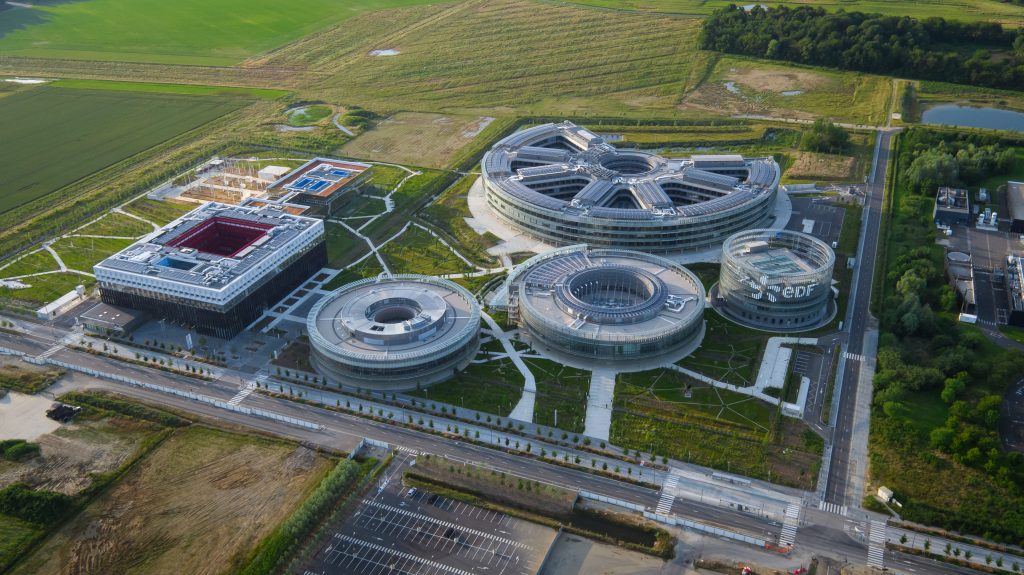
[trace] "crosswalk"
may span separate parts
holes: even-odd
[[[671,473],[664,483],[656,510],[656,513],[660,515],[669,515],[675,498],[674,491],[678,484],[679,477]]]
[[[881,570],[884,566],[884,556],[886,537],[886,523],[883,521],[872,520],[870,523],[869,535],[868,558],[867,563],[869,567],[874,567]]]
[[[844,352],[844,357],[849,360],[855,361],[862,362],[866,359],[862,354],[856,354],[848,352]]]
[[[395,446],[398,451],[415,455],[419,455],[420,453],[418,450],[411,448],[399,445]]]
[[[790,503],[785,510],[785,515],[779,541],[780,546],[788,546],[794,544],[797,531],[799,524],[799,518],[800,508],[799,504],[794,503]]]
[[[44,360],[50,357],[59,351],[64,349],[65,345],[63,341],[54,345],[36,357],[39,360]]]
[[[245,387],[240,390],[237,394],[228,401],[228,404],[235,406],[239,405],[246,397],[248,397],[256,387],[256,382],[249,382]]]
[[[847,516],[848,512],[848,507],[845,505],[841,505],[824,501],[820,501],[818,507],[821,510],[843,516]]]

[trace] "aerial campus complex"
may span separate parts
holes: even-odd
[[[500,219],[521,232],[554,245],[588,244],[594,247],[628,249],[661,255],[716,247],[731,233],[768,224],[774,209],[781,170],[773,158],[745,158],[739,155],[696,155],[686,159],[670,159],[638,151],[620,151],[593,132],[569,122],[529,127],[498,142],[483,158],[482,175],[488,205]]]
[[[94,270],[103,303],[146,311],[154,315],[195,329],[198,333],[230,338],[261,316],[266,309],[325,265],[324,225],[322,220],[288,214],[274,207],[246,207],[207,203],[97,264]]]

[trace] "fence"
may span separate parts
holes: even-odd
[[[242,414],[284,422],[300,427],[316,430],[323,429],[320,425],[303,420],[256,408],[238,406],[204,395],[140,381],[120,375],[97,371],[93,369],[48,358],[42,359],[28,355],[23,352],[0,347],[0,354],[19,356],[29,363],[40,365],[48,364],[100,378],[128,384],[133,386],[190,399],[211,405],[218,408]]]
[[[766,543],[764,539],[760,539],[711,526],[679,517],[675,517],[649,512],[645,506],[584,491],[579,491],[580,497],[621,507],[642,513],[644,517],[667,525],[683,527],[709,534],[731,539],[760,547],[764,547]]]

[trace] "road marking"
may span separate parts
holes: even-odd
[[[795,503],[791,503],[786,507],[785,516],[779,542],[781,546],[793,545],[799,524],[799,516],[800,506]]]
[[[256,382],[250,382],[233,397],[228,401],[228,404],[235,406],[239,405],[246,397],[251,394],[256,387]]]
[[[827,512],[832,513],[843,516],[847,516],[848,510],[847,505],[841,505],[824,501],[819,501],[819,509]]]
[[[414,455],[419,455],[420,453],[419,451],[414,449],[399,445],[395,447],[398,451],[408,453]]]
[[[670,474],[664,484],[660,495],[659,502],[656,508],[656,513],[660,515],[668,515],[671,510],[675,497],[673,492],[677,485],[679,480],[678,475]]]
[[[880,569],[884,568],[884,556],[886,537],[886,523],[883,521],[872,520],[870,523],[869,537],[868,558],[867,563],[869,567],[874,567]]]
[[[863,355],[850,353],[851,352],[844,352],[844,357],[849,360],[864,362],[866,358]]]

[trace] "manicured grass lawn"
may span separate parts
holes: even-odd
[[[3,262],[6,267],[0,267],[0,276],[5,278],[42,272],[59,270],[59,267],[50,253],[44,250],[31,253],[15,261]],[[26,280],[25,283],[31,283]]]
[[[679,365],[721,381],[743,387],[753,385],[763,349],[771,334],[754,330],[737,325],[723,318],[714,310],[707,310],[705,314],[706,326],[706,333],[701,347],[688,357],[678,362]]]
[[[451,379],[425,389],[408,393],[414,396],[504,416],[508,415],[521,397],[524,383],[522,376],[511,361],[507,359],[501,359],[479,364],[470,364],[467,368]],[[486,353],[480,353],[477,358],[486,357]]]
[[[313,125],[318,123],[332,114],[332,109],[328,106],[317,105],[313,106],[309,106],[293,111],[289,113],[287,123],[292,126],[306,126]]]
[[[32,287],[21,289],[12,289],[0,287],[0,301],[13,301],[22,305],[37,308],[56,299],[73,290],[79,285],[83,285],[88,288],[95,284],[95,280],[91,277],[69,272],[65,273],[56,272],[24,279],[24,283],[28,284]]]
[[[96,238],[88,238],[71,236],[60,239],[52,244],[52,248],[61,258],[69,269],[92,273],[92,267],[107,257],[131,245],[135,241],[130,239]]]
[[[0,157],[4,158],[5,174],[0,201],[0,213],[51,193],[65,185],[180,134],[198,127],[242,105],[242,101],[210,97],[107,91],[79,90],[45,87],[25,91],[0,100],[0,125],[4,126],[4,136],[0,141]]]
[[[434,228],[445,235],[447,240],[466,257],[480,264],[493,266],[498,258],[487,254],[487,249],[499,243],[500,238],[488,232],[481,234],[477,232],[466,223],[465,218],[472,217],[468,207],[467,199],[469,190],[478,177],[475,173],[464,177],[450,187],[440,196],[420,213],[420,217],[432,224]]]
[[[534,423],[551,426],[574,433],[582,433],[585,426],[586,400],[590,385],[591,373],[584,370],[568,367],[549,360],[539,359],[524,359],[536,379],[537,393],[534,409]],[[557,411],[557,427],[555,421],[555,412]]]
[[[410,226],[401,236],[387,244],[379,251],[393,273],[410,273],[432,275],[438,275],[463,272],[467,271],[467,265],[460,259],[447,247],[430,234],[419,227]]]
[[[75,230],[74,234],[128,237],[138,237],[154,231],[151,225],[126,215],[114,212],[106,215],[85,227]]]
[[[386,208],[385,204],[383,200],[365,195],[359,195],[352,198],[350,202],[340,208],[333,216],[337,218],[366,217],[384,213]],[[351,225],[358,227],[361,223],[352,221]]]
[[[914,2],[888,2],[881,0],[781,0],[767,4],[771,6],[782,5],[794,6],[810,4],[830,10],[842,9],[848,12],[855,11],[921,18],[936,16],[948,19],[969,21],[992,20],[1019,25],[1024,21],[1024,8],[996,0],[949,0]],[[571,0],[577,4],[615,9],[688,14],[708,14],[717,8],[736,3],[729,0]]]
[[[203,95],[248,98],[273,100],[288,94],[288,91],[258,88],[223,86],[211,86],[184,84],[131,82],[98,80],[68,79],[62,79],[49,84],[55,87],[100,90],[174,94]]]
[[[365,242],[354,235],[342,225],[331,222],[325,222],[325,234],[327,245],[328,266],[336,269],[343,267],[356,260],[369,251],[369,247]]]
[[[368,257],[355,266],[346,269],[336,276],[330,281],[324,285],[324,289],[333,290],[355,281],[379,275],[383,270],[378,261],[375,257]]]
[[[22,56],[215,65],[232,65],[248,57],[281,45],[365,11],[414,4],[421,0],[370,0],[359,2],[333,2],[329,0],[295,0],[285,3],[268,0],[180,0],[172,3],[155,0],[136,0],[127,4],[122,0],[90,0],[79,2],[61,2],[6,10],[0,28],[0,52]]]
[[[165,225],[198,207],[198,204],[171,200],[154,200],[147,198],[140,198],[123,207],[124,211],[143,218],[158,225]]]

